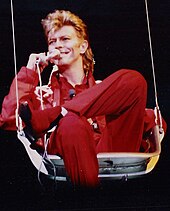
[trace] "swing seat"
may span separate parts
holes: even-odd
[[[164,134],[164,133],[159,131],[159,127],[156,125],[153,129],[148,141],[152,146],[148,152],[126,153],[100,153],[97,155],[99,163],[99,178],[104,179],[112,178],[113,179],[122,179],[126,180],[129,178],[135,178],[146,174],[152,171],[156,165],[159,159],[159,157],[161,153],[161,142],[163,138]]]
[[[99,174],[98,176],[100,180],[104,180],[111,179],[115,180],[117,179],[122,180],[126,180],[130,178],[135,178],[147,174],[152,171],[158,162],[161,151],[161,142],[164,136],[164,132],[160,130],[158,124],[152,128],[152,131],[148,139],[148,141],[152,147],[150,149],[148,152],[137,152],[133,153],[120,152],[98,153],[97,155],[99,166]],[[23,144],[33,164],[37,169],[40,172],[48,176],[48,177],[57,181],[67,181],[67,175],[65,169],[63,160],[59,156],[55,155],[49,155],[43,156],[36,151],[30,148],[30,143],[23,132],[18,132],[18,138]],[[55,172],[54,170],[55,167]]]

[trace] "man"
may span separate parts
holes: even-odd
[[[146,102],[146,91],[147,87],[146,82],[142,76],[137,72],[132,70],[120,70],[110,76],[100,83],[95,85],[95,81],[92,74],[94,65],[93,56],[88,37],[87,28],[84,22],[77,16],[68,11],[58,10],[48,15],[42,22],[48,43],[48,56],[44,53],[35,54],[31,54],[26,67],[22,67],[18,74],[19,94],[19,100],[21,104],[26,101],[29,106],[26,107],[29,114],[29,118],[24,116],[23,108],[21,105],[21,116],[25,122],[26,126],[31,128],[32,132],[36,138],[34,143],[37,147],[41,146],[43,136],[54,123],[57,123],[57,128],[51,133],[48,148],[48,153],[60,155],[63,159],[67,173],[73,184],[93,187],[99,185],[98,176],[98,163],[96,153],[101,152],[136,152],[140,150],[143,134],[149,131],[155,123],[154,122],[153,114],[151,110],[145,110]],[[5,97],[0,118],[0,124],[2,128],[12,130],[16,129],[15,122],[15,114],[16,104],[13,81],[9,94]],[[37,86],[39,81],[38,74],[38,68],[42,72],[49,62],[53,63],[55,68],[52,71],[48,86],[44,86],[42,92]],[[43,108],[40,101],[41,95],[43,98]]]

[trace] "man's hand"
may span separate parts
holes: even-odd
[[[37,54],[33,53],[29,56],[29,59],[27,64],[27,68],[32,69],[35,71],[36,71],[36,63],[38,63],[41,73],[45,67],[49,65],[48,64],[49,60],[52,64],[54,60],[58,59],[60,55],[60,51],[56,49],[55,49],[52,51],[47,53],[47,56],[46,53],[41,53]]]
[[[29,57],[29,59],[26,67],[35,71],[36,71],[36,61],[39,65],[41,73],[45,67],[48,66],[48,62],[47,57],[45,53],[41,53],[37,54],[32,53]]]

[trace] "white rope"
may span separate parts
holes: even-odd
[[[157,92],[156,84],[155,69],[153,55],[152,40],[151,38],[150,25],[148,10],[148,7],[147,0],[145,0],[146,14],[147,19],[148,35],[149,39],[150,53],[152,67],[153,77],[154,85],[155,95],[155,99],[156,107],[158,107]]]
[[[35,64],[37,69],[39,79],[39,83],[40,95],[40,99],[41,109],[44,110],[43,99],[42,88],[42,84],[41,73],[39,65],[40,60],[37,60]]]
[[[147,19],[148,35],[149,40],[150,52],[151,61],[152,67],[153,79],[154,85],[155,99],[156,109],[155,114],[156,118],[155,121],[157,125],[158,122],[158,118],[159,120],[160,128],[162,128],[162,118],[158,103],[157,90],[156,82],[155,69],[153,54],[152,41],[151,37],[150,24],[148,11],[148,7],[147,0],[145,0],[146,14]]]
[[[15,38],[15,34],[14,17],[13,8],[13,4],[12,0],[11,1],[11,22],[12,26],[13,44],[13,50],[14,64],[15,76],[16,100],[16,109],[15,113],[16,119],[16,125],[18,132],[21,131],[22,127],[22,121],[18,114],[19,106],[19,101],[18,84],[17,67],[16,51]],[[54,177],[56,177],[56,170],[54,164],[48,158],[47,153],[47,149],[48,141],[45,134],[44,138],[45,142],[44,143],[45,147],[44,154],[43,154],[41,163],[39,167],[38,176],[38,179],[41,185],[40,175],[39,174],[40,174],[43,163],[43,161],[45,158],[45,157],[49,160],[49,164],[50,162],[54,172]],[[36,65],[39,78],[40,86],[41,109],[43,110],[44,109],[43,100],[42,89],[42,85],[41,74],[39,66],[39,62],[37,61],[35,65]]]
[[[12,0],[11,1],[11,21],[12,29],[13,45],[13,51],[14,65],[15,77],[15,81],[16,97],[16,109],[15,113],[16,117],[16,126],[18,130],[20,126],[21,126],[18,113],[19,105],[19,99],[18,88],[18,84],[17,80],[18,82],[17,71],[17,64],[16,53],[15,38],[15,34],[14,19],[13,8],[13,4]]]
[[[53,170],[54,176],[54,181],[56,186],[56,170],[55,166],[49,158],[48,156],[47,149],[49,139],[47,138],[47,134],[45,134],[44,137],[44,152],[42,156],[42,160],[38,170],[38,180],[40,183],[42,185],[40,177],[41,170],[43,163],[45,159],[48,160],[48,161],[51,166]],[[39,63],[40,63],[40,59],[38,59],[35,64],[37,69],[39,80],[39,85],[40,95],[40,99],[41,109],[44,110],[43,97],[43,88],[42,84],[41,73]]]
[[[51,167],[52,171],[53,169],[54,179],[55,185],[57,185],[56,176],[56,170],[55,166],[48,156],[47,149],[48,144],[49,140],[47,137],[47,134],[45,134],[44,137],[44,153],[42,155],[41,163],[38,170],[38,180],[41,185],[42,185],[40,176],[42,165],[44,165],[44,160],[45,162],[48,161],[49,163],[49,167]]]

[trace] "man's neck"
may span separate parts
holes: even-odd
[[[74,85],[81,84],[82,84],[83,80],[85,76],[84,71],[82,67],[76,67],[67,69],[62,73],[63,77],[65,77],[70,84],[74,87],[76,86]]]

